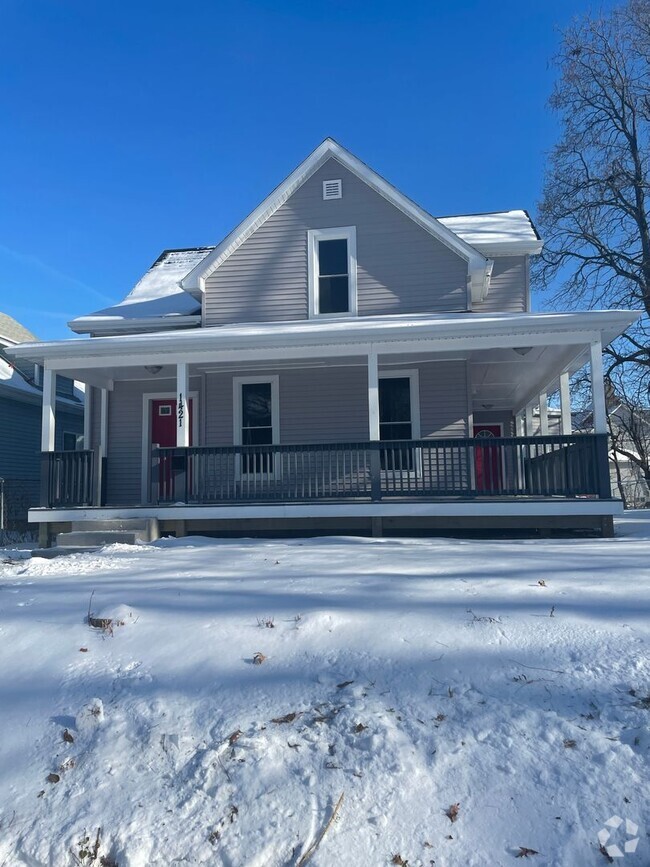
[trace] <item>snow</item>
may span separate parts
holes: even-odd
[[[165,251],[123,300],[115,305],[75,319],[70,324],[74,331],[92,330],[102,323],[113,324],[126,321],[154,318],[193,315],[200,312],[200,303],[180,287],[181,279],[211,251],[212,246],[182,250],[171,250]]]
[[[177,864],[264,867],[295,865],[323,831],[342,792],[340,811],[309,861],[310,867],[386,865],[397,855],[414,865],[497,867],[514,863],[520,846],[539,851],[525,863],[579,867],[607,862],[598,852],[598,832],[614,814],[640,825],[638,851],[625,856],[625,866],[650,864],[649,693],[650,515],[638,511],[620,520],[617,539],[490,540],[329,538],[280,541],[181,539],[134,547],[115,544],[96,553],[41,560],[5,552],[0,578],[0,864],[33,866],[81,863],[81,841],[101,829],[99,853],[122,867]],[[114,620],[109,629],[92,628],[84,622],[90,603],[94,617]],[[622,846],[624,824],[610,838]],[[444,814],[458,803],[457,822]],[[258,651],[267,658],[258,666],[251,661]]]
[[[41,396],[42,392],[27,382],[17,369],[0,356],[0,385],[12,388],[19,391]]]
[[[507,211],[469,215],[462,215],[438,218],[438,221],[471,245],[481,250],[498,250],[499,246],[524,243],[530,247],[529,252],[540,252],[542,244],[526,211],[522,210],[511,210]]]

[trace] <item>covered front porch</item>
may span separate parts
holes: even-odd
[[[171,521],[289,519],[290,514],[315,521],[326,516],[453,518],[495,519],[573,515],[609,517],[621,508],[611,497],[601,349],[635,318],[625,311],[576,314],[464,314],[430,317],[370,317],[353,321],[307,322],[222,327],[125,338],[100,338],[41,346],[44,374],[41,503],[30,512],[30,521],[50,523],[139,514]],[[52,398],[58,372],[88,383],[84,450],[55,452]],[[576,435],[571,429],[569,378],[588,362],[593,386],[594,433]],[[549,432],[548,399],[559,394],[561,432]]]

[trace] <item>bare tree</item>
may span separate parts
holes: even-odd
[[[631,307],[643,309],[646,314],[626,335],[605,351],[610,394],[616,394],[628,427],[635,413],[647,413],[650,378],[650,223],[647,206],[650,200],[650,0],[630,0],[609,13],[578,19],[564,31],[556,63],[559,75],[549,104],[560,118],[561,136],[549,156],[538,224],[546,244],[534,272],[541,287],[554,293],[553,303],[569,309],[577,307]],[[627,442],[630,461],[644,474],[650,461],[650,442],[631,430],[613,435],[620,446]],[[619,431],[619,419],[614,426]]]
[[[549,104],[560,116],[562,136],[550,155],[538,218],[546,244],[536,274],[546,288],[561,280],[561,297],[565,304],[642,306],[650,316],[650,229],[647,210],[650,176],[650,0],[633,0],[605,17],[580,19],[565,31],[557,61],[560,75]],[[639,347],[645,361],[648,353],[646,344]]]

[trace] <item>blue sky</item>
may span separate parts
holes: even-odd
[[[466,2],[462,0],[327,2],[170,0],[131,0],[127,3],[89,0],[2,0],[0,17],[0,307],[44,339],[68,337],[67,320],[121,299],[163,249],[216,243],[327,135],[335,138],[435,215],[526,207],[534,214],[541,187],[545,155],[558,131],[545,105],[555,76],[550,61],[557,47],[558,29],[591,6],[581,0]]]

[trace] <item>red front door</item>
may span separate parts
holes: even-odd
[[[163,447],[176,447],[177,420],[176,411],[177,404],[176,399],[155,399],[151,401],[151,443]],[[172,497],[172,461],[171,456],[165,456],[159,462],[159,484],[160,488],[159,495],[163,500]],[[190,444],[193,440],[193,401],[189,400]]]
[[[501,425],[474,425],[473,434],[475,439],[485,440],[485,445],[475,446],[475,467],[476,487],[478,492],[489,493],[500,491],[502,487],[502,468],[501,451],[497,443],[491,444],[489,440],[502,437]]]

